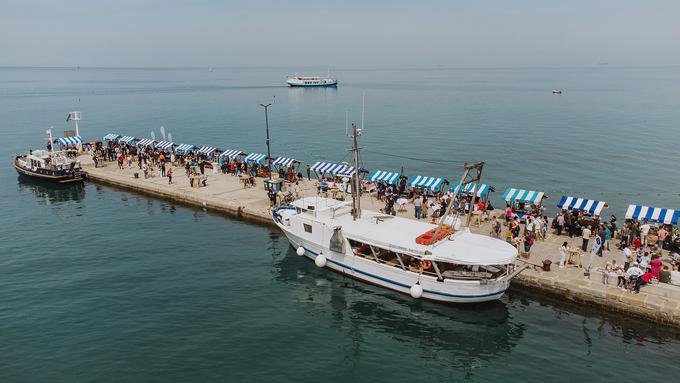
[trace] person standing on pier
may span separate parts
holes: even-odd
[[[595,238],[593,245],[591,249],[588,266],[588,271],[592,267],[595,257],[595,256],[599,255],[600,250],[602,246],[602,238],[598,235],[596,235]]]
[[[172,167],[169,167],[168,172],[167,170],[168,184],[172,184],[172,178],[173,172]]]
[[[563,228],[565,224],[565,218],[563,213],[561,213],[557,216],[556,221],[557,234],[560,235],[561,235]]]
[[[589,226],[585,226],[582,232],[582,247],[581,247],[584,252],[587,251],[587,248],[591,234],[591,230],[590,230]]]
[[[306,168],[306,172],[308,180],[309,182],[311,179],[311,166],[308,164]]]
[[[564,268],[565,266],[565,262],[567,257],[568,247],[568,242],[565,241],[562,245],[559,250],[560,255],[559,268]]]

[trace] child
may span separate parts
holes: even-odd
[[[172,180],[173,172],[172,167],[169,167],[166,174],[168,178],[168,184],[172,184]]]

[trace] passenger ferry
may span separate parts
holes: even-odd
[[[30,150],[27,154],[15,156],[14,166],[18,174],[22,176],[37,180],[41,180],[63,184],[84,181],[84,175],[79,161],[68,156],[66,152],[62,151],[53,151],[52,148],[54,144],[51,133],[51,128],[47,132],[49,136],[48,150]],[[59,139],[69,143],[81,142],[80,136],[70,138],[65,138]]]
[[[273,214],[274,223],[283,231],[298,255],[314,260],[316,266],[329,269],[360,280],[419,298],[443,302],[480,302],[499,299],[509,287],[511,279],[522,271],[526,266],[516,266],[517,249],[506,242],[488,236],[471,233],[468,228],[461,229],[460,220],[453,207],[455,198],[451,198],[445,215],[441,218],[438,225],[360,209],[359,188],[352,187],[352,202],[319,197],[307,197],[294,201],[291,205],[278,207]],[[357,171],[353,176],[353,185],[359,185],[359,176]],[[462,181],[452,195],[458,197],[460,188],[465,185]],[[466,167],[466,172],[461,181],[469,174]],[[354,161],[358,164],[358,153]]]
[[[338,82],[337,79],[332,78],[328,77],[326,78],[314,76],[296,76],[298,75],[287,78],[287,84],[292,87],[336,87]]]

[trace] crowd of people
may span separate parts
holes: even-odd
[[[244,175],[250,175],[249,181],[253,187],[255,182],[254,177],[267,177],[270,171],[267,165],[261,165],[256,162],[245,161],[238,157],[234,158],[223,156],[208,156],[190,151],[179,153],[172,150],[165,150],[149,146],[142,148],[136,146],[114,141],[108,141],[102,142],[98,141],[93,143],[86,143],[83,148],[90,154],[95,166],[100,166],[102,161],[111,162],[116,162],[120,169],[131,168],[136,164],[139,170],[143,172],[145,179],[156,174],[168,178],[168,184],[173,182],[173,166],[183,168],[191,186],[199,182],[203,186],[207,186],[206,168],[213,169],[213,163],[217,164],[218,168],[222,173],[240,177]],[[296,172],[294,166],[278,168],[279,177],[293,183],[303,175]]]

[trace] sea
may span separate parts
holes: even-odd
[[[0,382],[96,382],[277,381],[312,382],[380,381],[437,382],[616,381],[661,381],[678,374],[679,330],[526,290],[512,289],[501,301],[471,305],[448,305],[419,301],[322,270],[296,254],[279,230],[93,183],[70,187],[58,187],[19,179],[11,164],[14,155],[45,146],[45,131],[51,126],[56,137],[75,127],[65,119],[69,111],[82,111],[79,132],[89,142],[110,133],[146,138],[172,135],[173,142],[265,153],[265,115],[260,103],[273,103],[268,112],[272,156],[293,157],[306,163],[351,161],[347,125],[361,124],[362,167],[445,178],[453,183],[461,176],[465,162],[484,161],[483,181],[496,188],[490,202],[502,207],[501,195],[507,187],[544,191],[549,214],[563,195],[607,201],[603,216],[614,214],[621,220],[629,204],[680,209],[680,167],[678,161],[680,126],[680,67],[631,67],[597,66],[573,68],[336,68],[331,73],[340,80],[337,88],[300,89],[285,87],[285,76],[297,73],[326,73],[326,68],[261,67],[257,68],[0,68],[0,159],[0,212]]]

